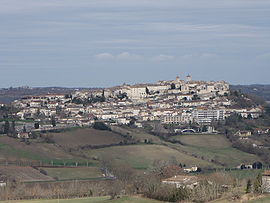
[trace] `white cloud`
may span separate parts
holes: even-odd
[[[143,56],[129,53],[130,52],[122,52],[122,53],[115,55],[114,55],[110,53],[102,53],[95,55],[95,58],[99,60],[139,60],[143,59]]]
[[[170,55],[166,55],[160,54],[160,55],[152,57],[151,59],[154,61],[163,61],[172,60],[176,57]]]
[[[214,53],[209,53],[205,52],[207,53],[198,53],[188,54],[180,56],[180,58],[185,59],[207,59],[214,58],[218,57],[218,55]]]
[[[122,53],[121,53],[115,57],[118,59],[123,60],[139,60],[143,58],[143,57],[139,55],[131,54],[128,52],[124,52]]]
[[[110,60],[114,58],[114,56],[112,54],[108,53],[101,53],[96,55],[95,54],[95,58],[99,60]]]
[[[200,56],[200,58],[205,59],[215,58],[219,55],[212,53],[201,53]]]

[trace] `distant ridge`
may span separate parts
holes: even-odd
[[[244,93],[251,94],[258,96],[262,98],[267,101],[270,101],[270,84],[253,84],[249,85],[231,85],[231,89],[238,90],[239,90]]]
[[[23,87],[19,87],[1,88],[0,91],[0,103],[4,103],[6,104],[25,96],[32,95],[49,94],[47,93],[56,94],[67,94],[77,90],[91,90],[100,89],[98,88],[76,88],[56,87],[29,87],[25,86]]]

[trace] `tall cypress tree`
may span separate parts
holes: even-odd
[[[4,128],[4,134],[9,134],[10,130],[10,126],[9,121],[5,121]]]
[[[254,182],[254,193],[261,193],[262,191],[261,192],[262,186],[262,177],[261,173],[259,173],[256,178]]]

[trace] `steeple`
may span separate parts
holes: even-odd
[[[192,81],[191,80],[191,76],[188,74],[186,77],[186,82]]]

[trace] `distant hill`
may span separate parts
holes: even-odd
[[[57,93],[62,94],[67,94],[77,90],[82,90],[86,89],[89,90],[98,89],[96,88],[75,88],[55,87],[13,87],[15,88],[12,87],[8,88],[1,88],[0,91],[0,103],[9,103],[22,97],[32,95],[48,94],[49,93],[53,94]]]
[[[270,85],[263,85],[257,84],[254,84],[250,85],[231,85],[231,89],[239,90],[244,93],[248,94],[252,94],[260,97],[266,100],[266,101],[270,101]]]

